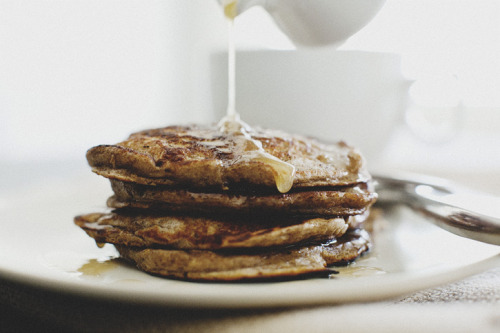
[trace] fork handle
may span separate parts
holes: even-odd
[[[500,245],[500,198],[472,191],[468,189],[459,187],[447,181],[437,178],[423,178],[419,176],[391,177],[381,176],[373,177],[380,188],[380,202],[387,199],[404,203],[416,211],[431,218],[432,222],[444,229],[458,235],[494,245]]]

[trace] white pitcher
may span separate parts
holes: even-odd
[[[221,5],[225,6],[231,3],[236,5],[236,16],[254,6],[261,6],[270,14],[280,29],[298,46],[315,46],[336,45],[340,44],[367,24],[375,16],[386,0],[218,0]]]

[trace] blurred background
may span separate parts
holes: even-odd
[[[93,145],[118,142],[133,131],[179,123],[216,121],[222,109],[213,88],[214,78],[224,83],[226,73],[213,71],[213,55],[227,51],[227,26],[216,0],[150,0],[0,0],[0,164],[13,166],[10,171],[22,164],[40,165],[67,161],[85,167],[84,152]],[[399,59],[397,70],[409,84],[402,94],[407,100],[398,107],[399,120],[390,131],[390,140],[379,149],[375,167],[386,166],[459,178],[466,174],[470,186],[482,181],[483,189],[498,193],[498,184],[490,184],[484,173],[498,174],[500,165],[500,2],[493,0],[389,0],[373,20],[336,50],[316,49],[309,52],[325,53],[356,51],[397,55]],[[236,19],[237,50],[294,50],[294,46],[262,9],[253,8]]]

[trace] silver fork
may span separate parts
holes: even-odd
[[[393,204],[397,203],[406,205],[430,218],[429,220],[444,229],[460,236],[491,244],[500,245],[500,198],[473,191],[459,186],[443,179],[410,174],[384,175],[373,175],[377,192],[379,196],[378,203],[383,204]]]

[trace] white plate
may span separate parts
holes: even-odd
[[[0,198],[1,225],[0,242],[0,276],[26,284],[72,294],[123,302],[164,306],[201,307],[255,307],[288,306],[380,300],[404,295],[412,292],[457,280],[500,264],[499,248],[459,237],[441,230],[407,210],[386,211],[378,222],[382,230],[376,233],[373,251],[349,266],[338,268],[339,273],[329,278],[318,278],[295,281],[252,283],[200,283],[176,281],[148,275],[117,260],[114,248],[108,245],[101,249],[81,230],[73,224],[73,215],[103,210],[105,200],[111,192],[106,180],[91,175],[64,181],[48,180],[8,199]]]

